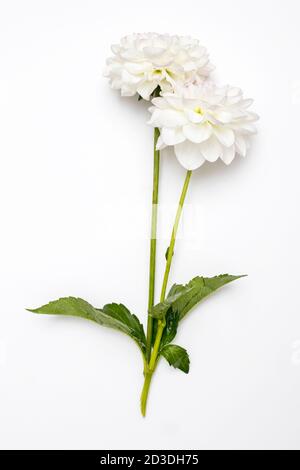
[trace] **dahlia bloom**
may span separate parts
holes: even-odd
[[[253,101],[249,99],[244,99],[242,91],[238,88],[228,86],[221,89],[211,83],[198,86],[191,86],[177,89],[174,93],[163,93],[161,97],[154,98],[150,109],[151,117],[149,124],[160,129],[160,137],[157,143],[157,149],[161,150],[167,146],[174,146],[176,156],[180,163],[188,170],[194,170],[201,166],[205,161],[214,162],[220,157],[226,165],[231,163],[237,153],[245,157],[248,148],[251,135],[256,134],[256,129],[253,124],[259,117],[248,110]]]
[[[162,92],[171,92],[179,82],[194,81],[198,82],[208,77],[213,68],[209,61],[209,57],[205,48],[199,44],[198,40],[193,38],[174,35],[150,33],[134,34],[122,38],[120,44],[112,46],[113,57],[107,59],[107,67],[104,75],[109,78],[112,88],[121,90],[121,96],[133,96],[138,93],[144,100],[149,100],[152,93],[159,87]]]

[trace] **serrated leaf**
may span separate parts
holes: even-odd
[[[211,278],[199,277],[194,278],[187,285],[173,285],[165,301],[156,305],[153,309],[151,313],[154,318],[163,319],[170,307],[175,311],[179,313],[180,320],[196,305],[205,298],[221,287],[245,276],[236,276],[225,274],[224,275],[216,276]]]
[[[40,314],[61,315],[81,317],[95,322],[103,326],[109,327],[122,332],[131,337],[138,345],[144,354],[146,347],[146,341],[143,327],[136,316],[130,313],[130,312],[123,304],[110,304],[106,305],[101,309],[95,308],[83,299],[71,297],[67,297],[56,300],[36,309],[27,309],[32,312]]]
[[[169,365],[179,369],[185,373],[189,373],[189,368],[190,362],[189,357],[187,351],[183,348],[177,345],[171,344],[169,344],[162,349],[161,354],[164,358],[168,361]]]
[[[185,286],[184,285],[184,289],[179,289],[177,285],[172,291],[172,296],[177,298],[172,306],[179,314],[181,320],[191,309],[205,298],[210,295],[217,290],[225,285],[246,276],[242,275],[237,276],[226,274],[210,278],[200,277],[196,277]]]
[[[103,307],[102,312],[110,318],[114,319],[114,325],[119,325],[119,329],[130,336],[137,341],[141,348],[145,351],[146,349],[146,340],[144,331],[143,326],[140,322],[137,316],[133,314],[122,304],[111,303],[113,304],[108,304]]]
[[[51,302],[38,308],[34,309],[26,309],[29,311],[35,313],[44,314],[59,315],[76,316],[88,319],[99,323],[98,318],[98,314],[97,310],[84,300],[79,298],[71,297],[65,297]]]
[[[177,292],[176,292],[172,295],[169,294],[165,300],[164,301],[157,304],[152,308],[151,312],[151,316],[157,319],[164,319],[169,309],[182,294],[182,289]]]

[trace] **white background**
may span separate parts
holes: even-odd
[[[295,0],[214,0],[156,1],[129,0],[122,2],[82,0],[20,1],[0,1],[0,198],[1,204],[0,229],[0,448],[196,449],[300,448],[300,367],[299,227],[300,166],[299,137],[300,74],[299,55],[299,2]],[[139,396],[142,383],[142,364],[137,348],[127,337],[80,319],[34,316],[24,307],[36,307],[61,296],[76,295],[98,306],[112,301],[123,302],[145,321],[146,317],[152,168],[152,129],[145,124],[148,117],[147,104],[120,98],[102,77],[102,67],[113,43],[126,33],[152,31],[195,35],[209,48],[218,81],[243,87],[246,96],[255,98],[254,110],[260,114],[259,133],[246,160],[237,158],[229,168],[220,163],[205,166],[193,175],[187,201],[198,216],[186,216],[171,273],[171,282],[186,282],[197,274],[246,273],[250,276],[225,288],[193,311],[183,324],[176,342],[188,348],[192,366],[187,376],[161,362],[152,387],[146,421],[139,415]],[[173,157],[165,155],[162,163],[160,199],[164,207],[175,207],[185,173]],[[167,239],[164,235],[159,241],[157,287],[161,283]],[[159,222],[160,231],[169,233],[171,220],[164,210]]]

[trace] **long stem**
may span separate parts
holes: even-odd
[[[143,417],[145,417],[146,413],[147,400],[153,372],[148,371],[148,372],[145,373],[144,383],[142,392],[141,397],[141,412]]]
[[[152,207],[152,211],[150,251],[149,287],[148,310],[147,335],[147,344],[146,353],[147,361],[149,361],[151,356],[152,337],[153,329],[153,319],[150,314],[154,304],[155,286],[156,253],[156,239],[157,225],[158,199],[159,177],[160,156],[160,152],[156,148],[157,141],[159,137],[160,133],[159,129],[155,127],[154,132],[154,159],[153,182]]]
[[[168,281],[174,250],[176,238],[183,207],[187,192],[192,172],[193,171],[187,171],[186,177],[184,183],[172,231],[171,239],[169,247],[166,265],[162,287],[160,301],[163,302],[165,298]],[[166,323],[164,319],[158,321],[157,331],[149,366],[145,373],[145,379],[141,397],[141,407],[142,415],[145,416],[146,412],[147,400],[152,377],[156,367],[158,358],[160,345],[164,329]]]
[[[174,252],[175,243],[180,219],[189,184],[192,172],[193,171],[187,171],[178,207],[172,232],[171,239],[168,251],[168,255],[167,260],[164,276],[161,293],[160,302],[163,302],[165,298],[167,286],[171,265]]]

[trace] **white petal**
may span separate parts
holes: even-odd
[[[186,140],[185,137],[180,128],[162,128],[161,133],[162,141],[167,145],[175,145],[180,143]]]
[[[126,50],[120,51],[120,56],[127,61],[128,60],[134,60],[134,61],[143,57],[143,55],[135,49],[133,47],[132,49],[128,49]]]
[[[240,88],[236,87],[229,87],[228,92],[228,96],[233,97],[242,95],[242,90]]]
[[[121,96],[125,97],[134,96],[136,92],[136,90],[132,87],[129,86],[125,84],[123,84],[121,90]]]
[[[236,150],[241,156],[245,157],[247,152],[247,148],[246,143],[244,136],[236,135],[236,136],[235,142]]]
[[[113,44],[111,47],[111,49],[114,54],[118,54],[118,53],[120,50],[120,46],[117,44]]]
[[[183,106],[182,98],[179,96],[174,96],[173,94],[167,93],[164,96],[165,100],[168,102],[171,107],[178,110],[182,110]]]
[[[169,109],[169,106],[165,99],[161,97],[157,97],[152,99],[152,104],[156,107],[160,109]]]
[[[161,150],[165,148],[166,146],[163,141],[162,136],[160,135],[157,141],[156,148],[156,150]]]
[[[236,150],[234,144],[233,146],[229,148],[225,148],[223,149],[223,153],[221,157],[223,161],[226,165],[229,165],[233,160],[235,156]]]
[[[151,93],[154,91],[157,86],[157,83],[155,82],[145,81],[138,86],[137,89],[138,94],[144,99],[149,101]]]
[[[194,170],[200,167],[205,161],[205,159],[202,154],[199,144],[195,144],[188,141],[182,143],[174,146],[175,153],[178,160],[183,167],[188,170]]]
[[[141,77],[134,75],[133,75],[126,71],[128,70],[123,69],[122,72],[122,79],[126,84],[131,85],[137,84],[140,83],[141,79]]]
[[[216,138],[212,137],[210,139],[204,142],[200,145],[201,149],[201,151],[205,159],[210,162],[215,162],[218,158],[222,156],[223,150],[221,145],[217,140]]]
[[[154,127],[159,127],[161,126],[160,113],[160,109],[159,109],[154,106],[153,106],[149,108],[149,110],[151,114],[150,120],[146,123],[151,125]]]
[[[112,89],[121,89],[122,87],[122,80],[118,78],[113,78],[111,81],[111,85]]]
[[[143,50],[144,53],[148,56],[152,58],[158,56],[162,55],[165,51],[165,48],[159,47],[144,47]]]
[[[248,112],[247,118],[248,122],[254,122],[259,120],[260,118],[258,114],[253,112]]]
[[[160,80],[159,83],[161,89],[161,93],[169,92],[173,91],[174,87],[168,80]]]
[[[191,121],[193,123],[201,123],[203,121],[204,117],[203,115],[195,112],[195,111],[188,109],[185,112],[190,122]]]
[[[239,104],[239,106],[240,106],[245,109],[249,108],[253,103],[255,101],[252,99],[246,99],[242,100]]]
[[[139,74],[143,73],[152,69],[152,65],[150,63],[144,62],[139,63],[129,62],[125,62],[124,65],[125,69],[131,74]]]
[[[166,110],[160,110],[156,113],[155,118],[157,123],[157,127],[175,127],[184,125],[188,122],[183,112],[177,111],[173,109],[168,109]]]
[[[183,128],[183,132],[186,138],[192,142],[196,143],[200,143],[205,141],[206,140],[210,137],[212,133],[212,129],[210,124],[204,123],[206,124],[194,124],[190,123],[190,124],[184,126]]]
[[[214,126],[214,132],[219,141],[225,146],[227,147],[231,147],[234,143],[235,139],[235,135],[232,129],[226,127],[218,126]]]
[[[246,124],[239,125],[237,124],[236,126],[234,125],[240,132],[246,135],[253,135],[257,133],[257,130],[255,126],[250,124],[244,123]]]
[[[232,115],[230,112],[226,111],[218,111],[213,113],[214,116],[219,122],[224,123],[228,123],[232,121]]]

